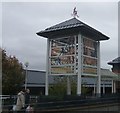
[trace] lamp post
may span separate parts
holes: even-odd
[[[25,80],[25,91],[27,87],[27,69],[29,65],[29,63],[27,61],[25,64],[26,69]]]

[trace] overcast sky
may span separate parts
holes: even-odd
[[[42,37],[36,35],[36,32],[43,30],[48,27],[52,26],[59,23],[72,18],[71,14],[73,10],[74,7],[76,6],[80,20],[85,23],[98,30],[104,34],[110,37],[110,39],[106,41],[101,41],[101,67],[110,69],[112,67],[107,64],[107,63],[112,60],[118,57],[118,6],[117,2],[84,2],[80,2],[72,3],[68,2],[64,3],[54,2],[50,3],[36,2],[5,2],[7,3],[2,3],[2,47],[7,51],[8,55],[15,55],[19,60],[21,62],[24,64],[25,62],[29,62],[29,69],[40,70],[45,70],[46,62],[46,39]]]

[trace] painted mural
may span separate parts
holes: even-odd
[[[71,74],[76,75],[78,71],[78,37],[76,36],[68,36],[70,37],[66,37],[54,40],[51,40],[51,44],[50,61],[50,74],[57,75],[63,74],[63,75],[67,74],[67,75]],[[93,74],[93,75],[97,75],[97,42],[89,38],[83,37],[82,36],[81,49],[81,65],[81,69],[82,75]]]
[[[87,38],[84,37],[83,40],[83,70],[82,71],[83,75],[86,74],[90,74],[97,75],[97,42],[91,39]]]
[[[61,38],[63,39],[52,40],[51,43],[51,74],[72,74],[76,71],[74,71],[75,59],[75,36],[68,36],[70,37]]]

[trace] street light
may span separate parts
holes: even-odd
[[[29,65],[29,62],[25,62],[26,71],[25,80],[25,91],[27,87],[27,69]]]

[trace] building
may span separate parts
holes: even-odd
[[[27,88],[29,88],[30,89],[32,94],[45,94],[45,73],[47,72],[43,71],[31,70],[27,70]],[[53,84],[54,82],[52,77],[50,75],[49,80],[50,84]]]
[[[28,70],[27,81],[27,89],[28,87],[31,91],[31,94],[40,95],[40,94],[44,95],[45,93],[45,76],[46,72],[44,71]],[[101,79],[102,77],[101,84],[101,90],[102,94],[111,93],[113,93],[112,81],[117,79],[117,75],[110,71],[111,70],[105,69],[101,69]],[[86,77],[82,78],[82,83],[84,86],[85,87],[89,87],[90,91],[91,89],[91,94],[95,93],[96,87],[95,83],[94,82],[96,78],[94,78]],[[54,77],[55,76],[49,76],[49,83],[50,85],[55,84]]]
[[[110,65],[112,65],[112,72],[118,75],[118,76],[117,80],[114,81],[116,86],[116,92],[120,93],[120,57],[119,57],[107,63]]]

